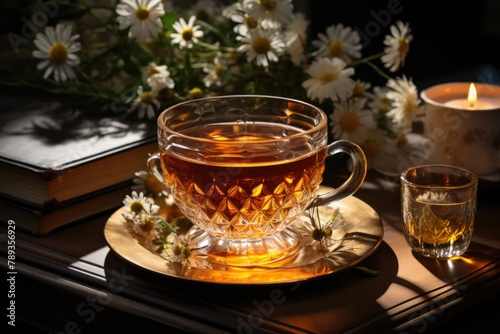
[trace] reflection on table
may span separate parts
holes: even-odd
[[[498,184],[480,182],[474,237],[468,250],[463,256],[450,260],[432,260],[413,254],[404,239],[401,226],[399,181],[371,170],[364,184],[355,196],[369,205],[380,215],[384,230],[383,241],[373,254],[357,265],[378,271],[378,276],[370,277],[353,268],[315,279],[284,284],[244,286],[195,282],[159,274],[132,264],[111,250],[106,243],[103,231],[109,215],[70,226],[43,237],[35,237],[17,231],[18,306],[17,313],[19,321],[30,322],[60,332],[70,321],[80,328],[97,330],[109,326],[110,320],[121,333],[148,331],[144,328],[171,328],[178,332],[221,332],[254,333],[262,332],[327,333],[350,332],[418,332],[447,329],[457,332],[478,331],[496,325],[499,309],[481,306],[500,297],[498,286],[500,282],[500,225],[498,221]],[[335,187],[335,178],[327,175],[325,185]],[[97,306],[89,313],[89,301],[95,302]],[[63,316],[54,310],[64,308]],[[5,250],[6,240],[4,235],[2,246]]]

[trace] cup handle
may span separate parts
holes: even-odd
[[[166,181],[162,172],[161,164],[160,153],[156,153],[151,155],[150,156],[147,160],[147,165],[150,172],[161,182],[166,186],[168,187]]]
[[[337,188],[327,193],[315,196],[308,205],[306,209],[310,209],[310,208],[323,205],[349,197],[357,191],[364,181],[367,171],[367,163],[365,155],[361,148],[356,144],[347,140],[339,140],[332,143],[327,146],[327,157],[340,153],[346,153],[351,157],[352,163],[352,172],[348,179],[341,185]]]

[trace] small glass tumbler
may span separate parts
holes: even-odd
[[[444,259],[461,255],[467,250],[471,241],[474,227],[474,219],[476,208],[477,187],[478,179],[475,173],[462,168],[446,165],[434,164],[410,167],[401,174],[401,203],[404,234],[407,242],[414,252],[429,258]]]

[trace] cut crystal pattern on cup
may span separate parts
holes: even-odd
[[[435,258],[449,258],[455,256],[462,255],[468,248],[472,237],[476,207],[477,175],[464,169],[446,165],[426,165],[409,168],[402,175],[401,199],[404,235],[410,247],[417,253],[426,257]]]
[[[201,227],[211,234],[228,238],[257,238],[271,235],[281,230],[292,223],[300,216],[315,193],[322,180],[323,166],[323,158],[299,173],[288,173],[284,175],[266,176],[265,183],[263,177],[236,177],[227,179],[227,185],[218,184],[213,180],[206,177],[207,168],[201,169],[203,173],[199,175],[191,174],[167,168],[170,172],[166,175],[173,191],[175,201],[190,220],[198,222]]]
[[[250,266],[291,259],[301,244],[301,237],[294,224],[304,213],[306,209],[329,204],[350,196],[360,187],[365,178],[367,165],[365,155],[359,146],[346,140],[339,140],[328,144],[327,116],[315,106],[300,101],[272,96],[235,95],[193,100],[175,105],[164,111],[158,119],[158,131],[159,153],[147,159],[149,168],[170,190],[178,207],[194,225],[189,235],[211,262],[221,264]],[[337,188],[325,193],[316,195],[322,180],[325,158],[340,153],[350,155],[352,164],[352,175]]]

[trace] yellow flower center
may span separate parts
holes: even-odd
[[[358,115],[356,112],[348,111],[349,112],[344,112],[340,117],[339,123],[342,130],[348,133],[351,133],[356,131],[359,127],[361,123]]]
[[[403,59],[405,58],[409,51],[410,45],[408,39],[404,38],[401,38],[399,42],[399,50],[398,50],[400,58]]]
[[[276,0],[259,0],[259,5],[269,11],[276,9],[277,5],[277,4]]]
[[[355,84],[354,88],[353,89],[353,95],[356,96],[364,96],[365,92],[365,90],[363,86],[359,84]]]
[[[135,213],[137,214],[141,212],[143,210],[143,206],[141,202],[135,201],[130,204],[130,210]]]
[[[336,73],[332,73],[328,72],[324,74],[319,78],[322,82],[327,83],[334,81],[338,78],[338,77]]]
[[[411,114],[415,107],[412,99],[407,99],[406,102],[406,108],[405,110],[408,115],[411,116]]]
[[[150,221],[145,221],[147,222],[142,222],[144,223],[140,225],[140,229],[144,232],[149,233],[153,230],[154,226],[152,222]]]
[[[366,156],[371,157],[373,157],[377,155],[379,151],[380,148],[378,142],[374,140],[370,140],[370,139],[366,141],[363,146],[363,150]]]
[[[264,37],[257,37],[253,39],[252,44],[252,48],[256,53],[261,54],[265,54],[269,51],[271,50],[271,44],[268,38]]]
[[[154,99],[152,94],[150,93],[152,92],[142,92],[139,98],[141,103],[148,104],[152,104],[152,103]]]
[[[149,66],[145,72],[145,76],[148,77],[152,76],[156,74],[160,74],[160,72],[159,68],[155,66],[151,66],[150,68]]]
[[[68,57],[68,51],[66,45],[61,43],[56,43],[51,46],[49,53],[49,58],[52,63],[60,65],[61,64],[65,63]]]
[[[189,95],[192,99],[196,99],[201,98],[204,96],[202,89],[195,87],[189,91]]]
[[[150,12],[148,8],[145,7],[141,7],[137,9],[135,13],[136,18],[140,21],[144,21],[148,19],[150,15]]]
[[[221,78],[223,76],[225,69],[223,66],[216,66],[214,70],[214,74],[219,78]]]
[[[176,256],[180,256],[181,255],[183,251],[183,247],[180,245],[176,245],[174,249],[174,253]]]
[[[185,258],[189,258],[191,255],[191,250],[187,246],[178,244],[180,245],[176,245],[174,249],[174,253],[175,255],[180,257],[184,256]]]
[[[248,28],[252,30],[258,27],[258,21],[248,15],[245,15],[245,19],[244,20],[245,24]]]
[[[154,194],[158,194],[162,192],[165,188],[164,186],[155,176],[151,175],[146,181],[146,182],[145,186],[148,191]]]
[[[344,53],[344,48],[343,44],[339,41],[333,41],[329,44],[328,49],[329,55],[332,57],[339,57],[343,55]]]
[[[377,106],[377,110],[380,115],[384,115],[385,114],[389,111],[391,106],[389,100],[387,99],[385,99],[381,101],[381,103]]]
[[[158,67],[151,67],[149,73],[150,77],[151,75],[160,74],[160,71]]]
[[[193,37],[193,30],[190,28],[184,28],[182,31],[181,35],[184,41],[190,41]]]

